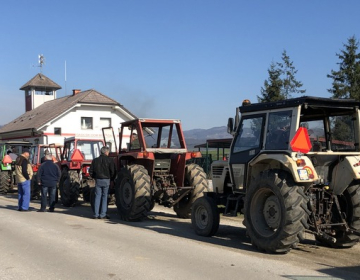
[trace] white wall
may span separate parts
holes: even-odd
[[[55,95],[54,94],[50,95],[35,95],[37,94],[33,95],[33,106],[32,110],[33,109],[39,106],[48,101],[54,100]]]
[[[81,106],[75,107],[69,111],[64,113],[63,115],[52,121],[42,128],[43,135],[34,137],[28,137],[26,136],[22,139],[17,138],[12,140],[22,140],[31,142],[35,145],[37,141],[40,144],[49,144],[53,143],[64,144],[64,138],[66,138],[74,136],[79,138],[98,139],[103,140],[102,127],[100,124],[100,118],[111,118],[111,126],[113,127],[117,146],[119,149],[119,139],[120,123],[129,120],[128,114],[123,112],[120,108],[116,109],[109,105],[108,106],[96,105],[85,105],[81,104]],[[81,129],[81,117],[92,117],[93,123],[93,129]],[[61,128],[61,135],[55,135],[54,130],[55,126]]]
[[[40,143],[63,143],[65,137],[75,136],[80,138],[103,139],[102,128],[100,124],[100,118],[111,118],[111,125],[113,128],[118,148],[118,134],[121,122],[129,120],[118,110],[114,109],[110,106],[97,106],[83,105],[80,107],[76,107],[61,117],[51,123],[44,129],[44,133],[46,136],[41,139],[38,137]],[[93,125],[93,129],[81,129],[81,117],[92,117]],[[61,127],[61,135],[54,135],[54,127]]]

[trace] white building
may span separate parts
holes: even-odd
[[[39,73],[19,89],[25,91],[25,108],[26,112],[17,118],[0,128],[0,140],[20,140],[29,141],[35,144],[63,143],[65,138],[73,136],[81,138],[102,139],[102,127],[113,126],[116,137],[121,122],[137,118],[134,115],[118,102],[93,89],[82,91],[74,89],[72,95],[56,98],[56,90],[62,88],[44,75]]]

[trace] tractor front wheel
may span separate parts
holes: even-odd
[[[127,166],[123,167],[118,174],[115,187],[115,191],[116,203],[119,214],[121,219],[127,221],[133,221],[140,220],[146,217],[151,207],[151,196],[150,192],[151,186],[151,181],[147,171],[142,165],[135,165]]]
[[[77,171],[73,171],[63,170],[62,175],[60,181],[60,187],[59,185],[60,191],[61,201],[64,206],[69,207],[73,206],[78,200],[79,195],[80,183],[79,177]]]
[[[89,185],[86,183],[85,183],[82,189],[82,196],[84,201],[86,202],[90,202],[90,195],[91,197],[90,190],[91,190]]]
[[[183,198],[176,204],[175,204],[173,208],[179,218],[183,218],[187,219],[191,218],[191,208],[194,202],[200,197],[202,197],[204,192],[208,191],[208,182],[206,178],[206,174],[200,166],[196,164],[190,164],[185,167],[185,186],[194,186],[194,189],[187,195]]]
[[[193,205],[192,210],[191,220],[196,233],[201,236],[210,236],[214,235],[217,231],[219,227],[220,215],[216,204],[213,198],[207,196],[203,196],[196,200]]]

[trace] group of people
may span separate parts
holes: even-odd
[[[107,200],[110,183],[116,176],[116,166],[114,161],[108,157],[110,149],[105,146],[101,148],[101,155],[93,160],[89,169],[90,176],[95,179],[95,189],[94,212],[93,219],[108,219],[107,210]],[[59,166],[53,162],[53,158],[51,153],[47,152],[37,173],[37,183],[41,188],[41,206],[38,212],[45,212],[47,205],[47,198],[49,194],[49,212],[54,212],[56,200],[56,192],[57,184],[60,180],[61,172]],[[31,180],[33,176],[33,171],[30,163],[29,162],[30,152],[28,149],[24,149],[22,154],[16,158],[15,169],[16,180],[18,187],[18,211],[28,211],[30,202],[31,190]]]
[[[53,162],[52,154],[49,152],[45,153],[43,162],[38,170],[36,178],[37,179],[36,183],[41,187],[41,206],[38,212],[45,212],[47,204],[47,198],[49,195],[49,212],[54,212],[55,204],[55,199],[57,183],[59,182],[61,174],[59,166]],[[33,176],[33,170],[31,165],[29,162],[30,152],[28,149],[24,149],[22,154],[16,158],[15,165],[15,172],[16,180],[18,188],[18,211],[28,211],[29,207],[30,200],[31,194],[31,180]]]

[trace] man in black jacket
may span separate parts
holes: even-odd
[[[107,198],[109,189],[110,181],[114,179],[116,174],[116,168],[115,163],[112,159],[108,157],[109,153],[109,148],[105,146],[101,148],[101,155],[93,160],[90,167],[89,172],[90,176],[96,180],[95,189],[94,214],[93,219],[108,219],[109,217],[107,214]]]
[[[61,173],[59,166],[54,163],[52,159],[52,154],[48,153],[45,157],[45,161],[41,165],[37,173],[37,179],[38,183],[41,187],[41,208],[37,212],[46,212],[47,198],[49,192],[49,211],[54,212],[56,200],[55,196],[56,194],[57,183],[58,183],[60,179]]]

